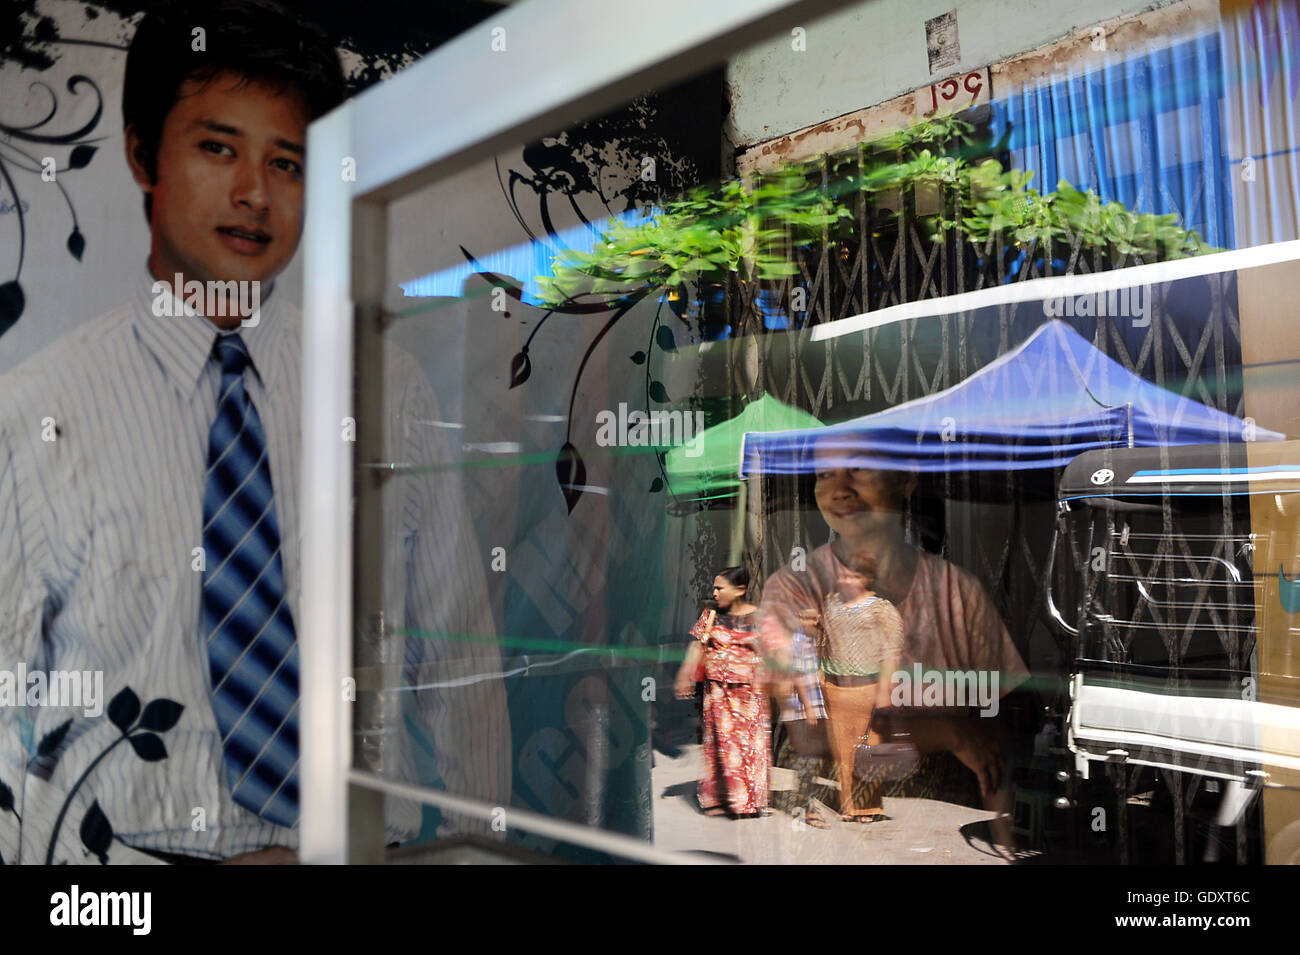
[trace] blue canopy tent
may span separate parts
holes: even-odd
[[[1028,340],[951,388],[864,417],[818,429],[746,434],[741,446],[740,477],[756,474],[794,474],[810,471],[813,442],[831,464],[922,472],[1030,470],[1063,467],[1083,452],[1104,447],[1141,447],[1240,442],[1248,437],[1246,422],[1142,379],[1102,353],[1064,322],[1052,320],[1038,329]],[[1258,427],[1250,437],[1258,441],[1283,439],[1282,435]]]

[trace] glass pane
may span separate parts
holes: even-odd
[[[387,739],[401,755],[357,752],[367,766],[483,801],[508,820],[517,808],[648,840],[654,832],[651,737],[656,705],[672,706],[672,682],[684,648],[680,620],[695,617],[704,580],[680,565],[693,537],[692,520],[675,513],[665,455],[699,435],[707,408],[725,409],[730,400],[724,380],[707,399],[697,394],[705,325],[723,326],[720,295],[710,308],[692,301],[693,292],[629,284],[633,299],[612,306],[600,295],[547,307],[543,282],[561,249],[593,250],[611,214],[635,223],[670,195],[717,182],[716,117],[720,78],[716,74],[643,98],[629,108],[508,152],[391,204],[383,376],[386,434],[381,468],[383,531],[371,545],[359,527],[358,555],[369,545],[383,550],[382,612],[390,637],[384,655],[407,664],[384,675],[388,693],[360,738]],[[492,818],[458,821],[429,808],[418,831],[444,839],[494,831]],[[662,433],[629,435],[629,423],[649,411],[666,412]],[[511,843],[551,849],[547,838],[510,828]],[[680,129],[683,112],[715,118],[709,125]]]
[[[1285,471],[1292,423],[1273,409],[1293,366],[1262,377],[1250,358],[1270,320],[1262,289],[1295,273],[1232,261],[1176,273],[1157,265],[1251,243],[1208,197],[1231,186],[1211,166],[1202,123],[1224,101],[1179,88],[1171,103],[1136,101],[1124,85],[1134,72],[1178,76],[1211,58],[1232,90],[1248,83],[1223,63],[1219,33],[1192,30],[1097,65],[1076,51],[1051,76],[1017,66],[994,99],[980,70],[957,77],[972,104],[926,117],[923,102],[894,128],[804,159],[798,134],[740,153],[743,181],[717,176],[699,139],[683,136],[690,162],[654,140],[664,100],[650,100],[504,155],[395,203],[390,211],[389,339],[420,366],[386,374],[390,390],[407,376],[427,378],[439,411],[388,409],[389,424],[421,447],[391,458],[384,512],[415,514],[424,498],[462,516],[430,577],[450,581],[465,610],[443,613],[386,590],[385,619],[443,670],[479,674],[471,688],[405,680],[406,728],[415,729],[422,693],[444,694],[462,714],[459,731],[436,732],[419,781],[477,798],[645,838],[658,847],[750,861],[908,861],[914,848],[953,861],[1164,859],[1262,852],[1260,803],[1174,844],[1188,806],[1226,805],[1224,776],[1246,781],[1283,755],[1216,728],[1219,702],[1268,739],[1281,730],[1250,707],[1262,681],[1275,693],[1295,680],[1283,662],[1260,668],[1259,588],[1250,553],[1295,531],[1229,481],[1171,490],[1158,475],[1204,468],[1227,474],[1274,455]],[[850,822],[877,820],[903,834],[932,821],[925,846],[868,848]],[[1100,94],[1098,128],[1059,112],[1049,124],[1024,104]],[[1106,769],[1120,740],[1150,735],[1142,710],[1163,714],[1174,741],[1128,745],[1126,767]],[[1127,826],[1095,829],[1096,812],[1143,818],[1160,838],[1134,842]],[[1098,727],[1096,686],[1126,692],[1118,725]],[[437,762],[463,751],[482,778],[474,784],[440,775]],[[1172,189],[1169,163],[1200,164],[1200,193]],[[1152,793],[1141,807],[1120,809],[1120,783]],[[1136,149],[1141,136],[1157,137],[1163,158],[1153,167]],[[1113,475],[1075,491],[1070,469]],[[615,136],[628,114],[648,117],[630,139]],[[508,841],[553,848],[540,836],[510,833]],[[1064,732],[1071,711],[1085,721],[1075,739]]]

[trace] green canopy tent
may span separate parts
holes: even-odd
[[[753,432],[764,433],[823,427],[822,423],[814,416],[764,393],[760,398],[750,401],[737,416],[703,430],[694,441],[671,449],[666,456],[665,467],[672,495],[679,502],[716,500],[739,496],[738,509],[745,510],[745,485],[738,476],[740,456],[744,435]],[[733,527],[733,550],[738,555],[744,532],[744,520],[736,520]]]
[[[744,435],[749,432],[764,433],[822,427],[822,423],[813,415],[785,404],[765,392],[761,397],[748,403],[739,415],[704,430],[696,441],[675,447],[666,455],[665,466],[673,494],[680,499],[705,500],[728,496],[740,488],[739,457]]]

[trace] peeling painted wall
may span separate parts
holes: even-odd
[[[742,53],[729,62],[726,79],[731,108],[724,134],[737,150],[895,97],[961,70],[974,70],[1046,44],[1099,21],[1166,5],[1145,0],[1099,0],[1085,5],[1069,0],[867,0],[834,15],[806,24],[803,35],[781,35]],[[925,21],[956,9],[961,56],[959,65],[934,76],[929,73]]]

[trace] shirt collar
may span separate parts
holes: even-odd
[[[214,342],[220,331],[201,314],[186,305],[182,296],[174,295],[169,285],[156,281],[146,266],[142,271],[134,304],[135,327],[141,341],[155,357],[166,375],[182,396],[189,396],[197,387],[207,363],[211,360]],[[263,292],[259,309],[253,321],[236,329],[247,346],[254,370],[266,387],[283,374],[282,355],[284,339],[279,298],[272,295],[273,285]]]

